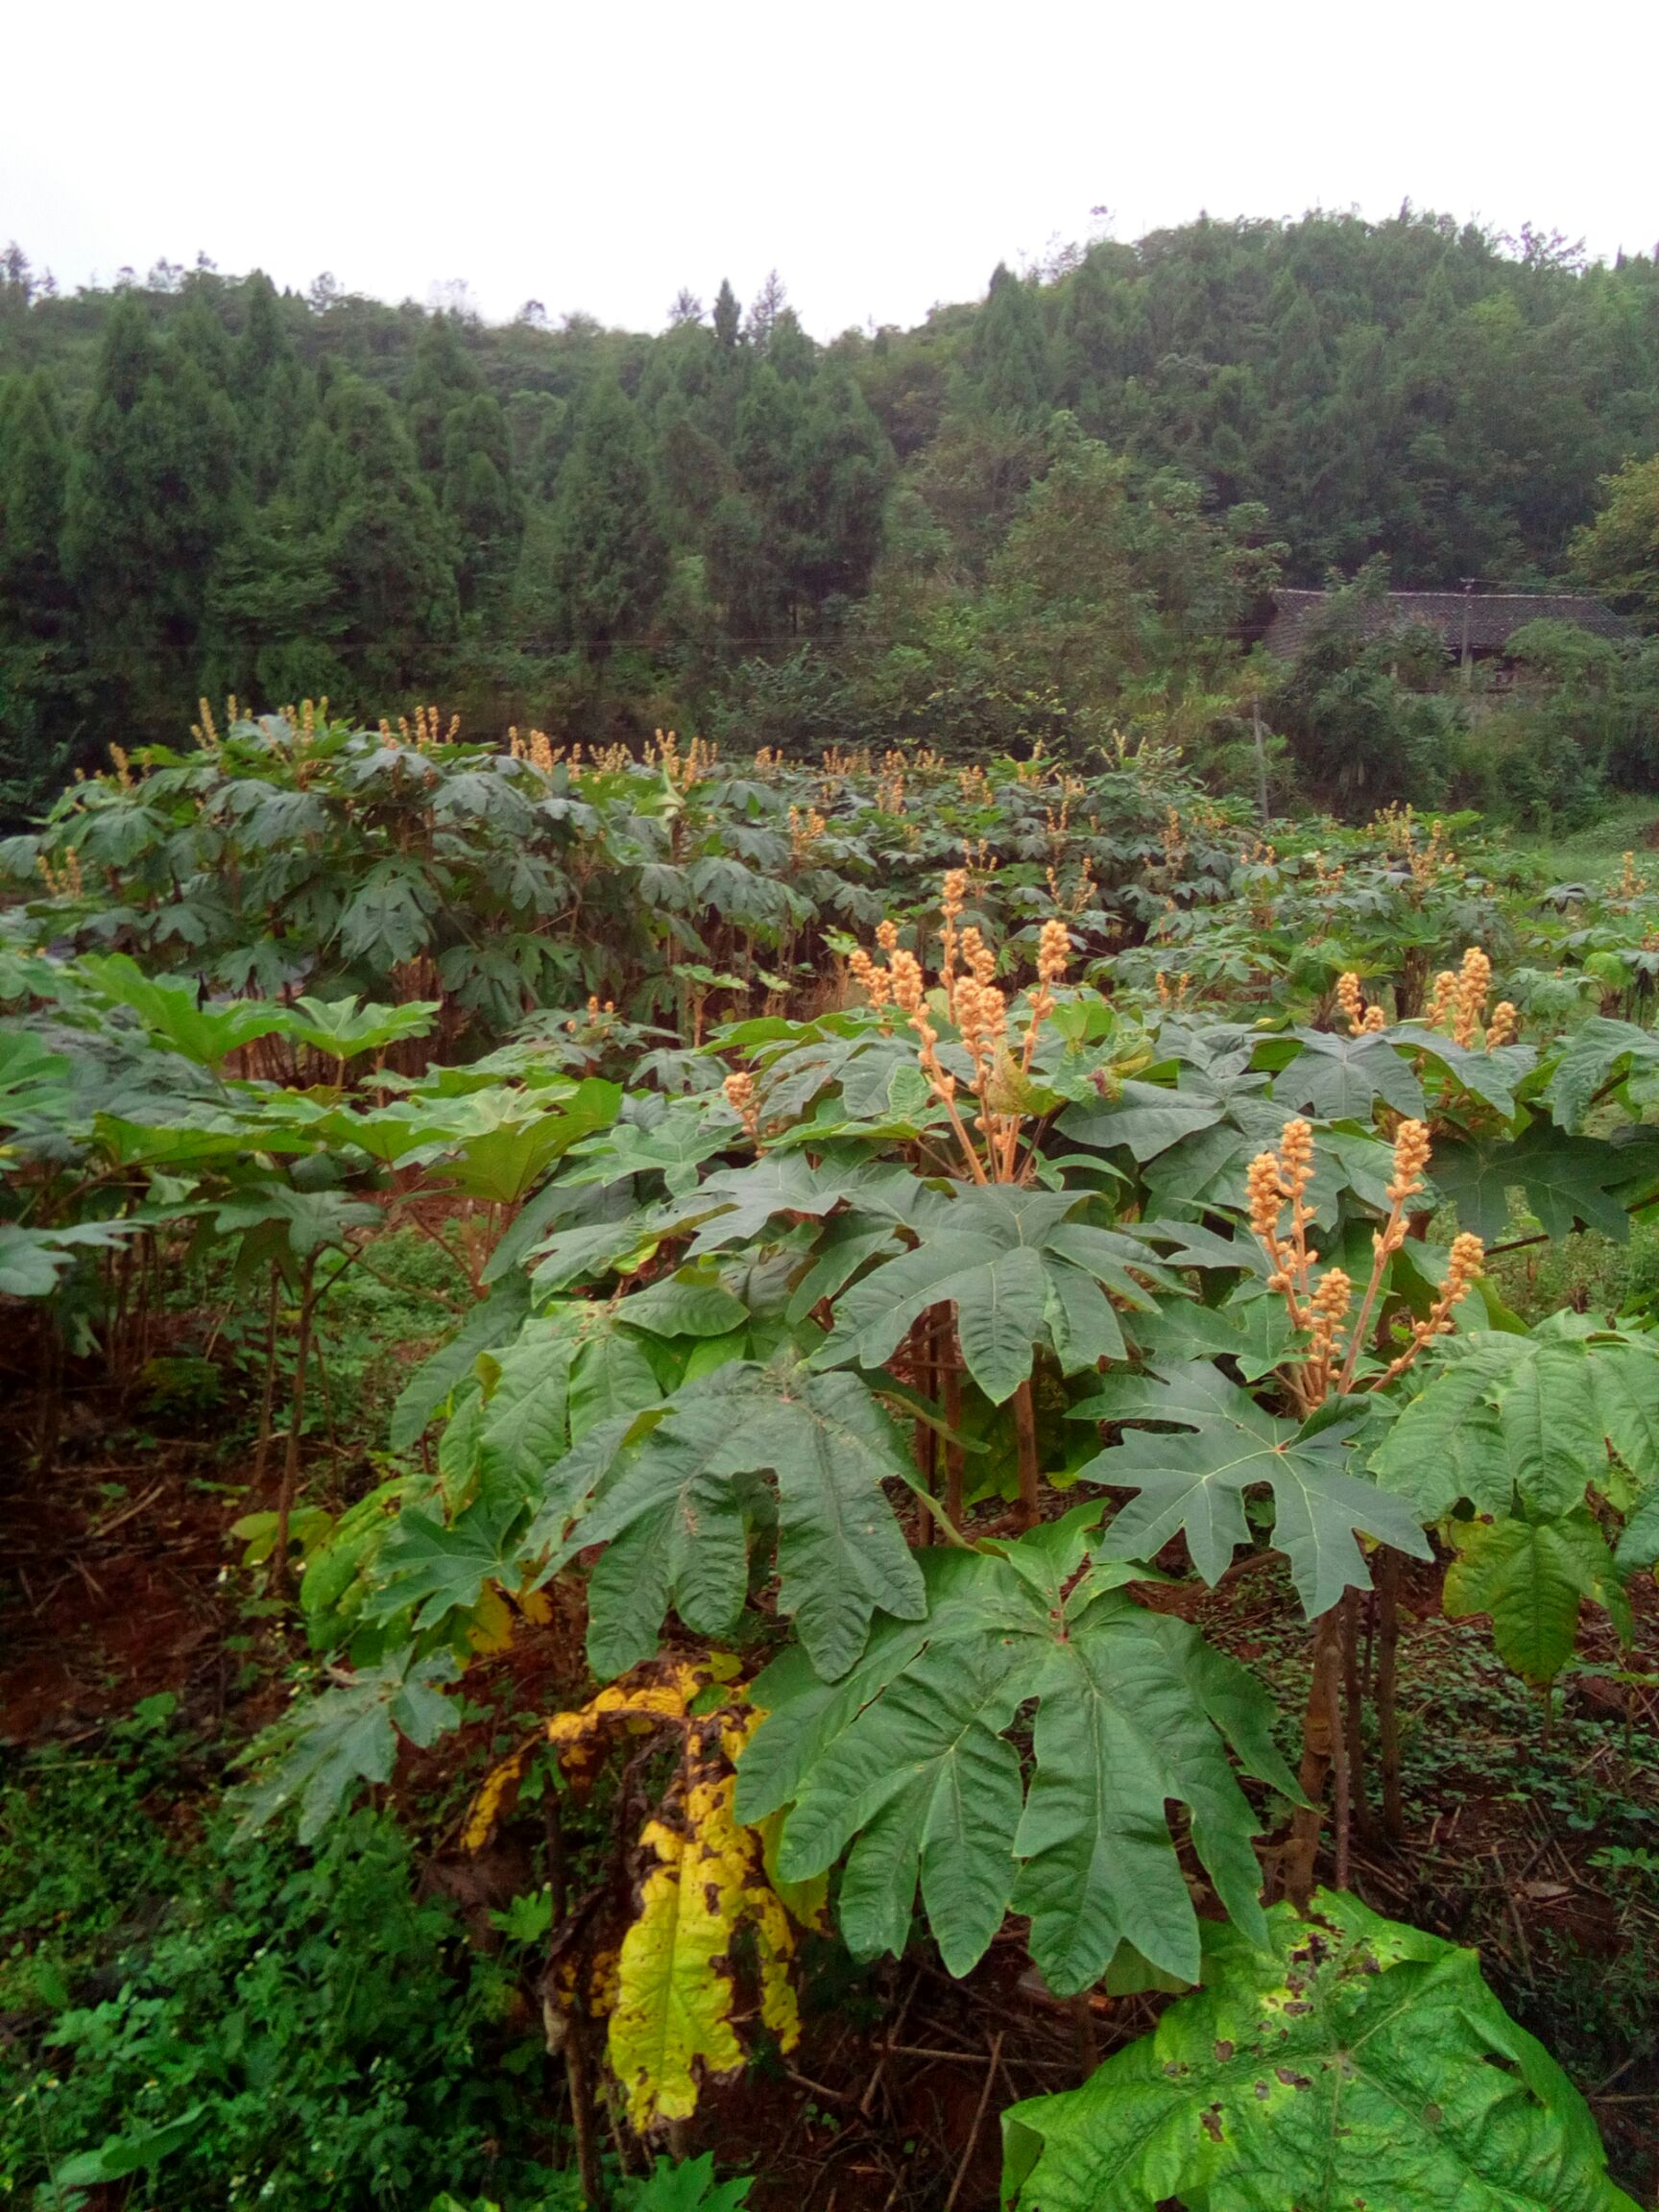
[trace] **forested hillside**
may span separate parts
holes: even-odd
[[[171,737],[200,692],[267,707],[322,694],[359,716],[435,697],[480,731],[541,724],[565,739],[636,738],[669,721],[753,743],[1051,747],[1128,730],[1224,754],[1248,692],[1240,668],[1275,576],[1310,584],[1381,556],[1394,584],[1534,583],[1565,573],[1607,475],[1659,446],[1659,273],[1647,255],[1586,268],[1557,238],[1506,239],[1407,210],[1385,224],[1317,214],[1292,224],[1199,222],[1128,245],[1102,240],[1025,277],[998,268],[983,302],[937,307],[922,326],[811,340],[772,278],[746,311],[725,282],[709,305],[683,293],[660,335],[626,334],[529,303],[511,325],[353,297],[324,276],[302,297],[201,266],[64,297],[13,248],[0,280],[0,801],[15,818],[124,737]],[[1446,736],[1389,726],[1403,789]],[[1621,579],[1641,599],[1643,517],[1659,503],[1649,491]]]

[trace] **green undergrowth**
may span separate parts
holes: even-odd
[[[122,2175],[131,2208],[360,2212],[428,2205],[440,2192],[487,2197],[518,2212],[573,2212],[578,2201],[538,2088],[544,2058],[540,2027],[520,1998],[518,1946],[490,1957],[470,1943],[453,1906],[421,1890],[412,1841],[385,1813],[361,1810],[308,1852],[284,1828],[240,1842],[217,1811],[193,1834],[180,1793],[202,1789],[202,1747],[170,1727],[170,1700],[152,1698],[95,1749],[39,1752],[0,1793],[0,2200],[43,2212],[87,2205],[79,2184]]]

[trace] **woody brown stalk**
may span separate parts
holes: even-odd
[[[952,1527],[960,1531],[963,1524],[966,1453],[960,1441],[962,1414],[962,1372],[953,1323],[953,1309],[946,1304],[934,1310],[941,1318],[939,1350],[945,1416],[950,1433],[946,1442],[946,1511]]]
[[[1350,1809],[1355,1831],[1363,1842],[1371,1839],[1373,1826],[1365,1783],[1362,1726],[1363,1695],[1359,1658],[1359,1591],[1351,1589],[1344,1593],[1342,1631],[1343,1719]]]
[[[272,1587],[274,1596],[285,1597],[289,1586],[288,1549],[291,1516],[298,1487],[308,1358],[316,1300],[312,1292],[317,1261],[313,1255],[303,1262],[298,1339],[289,1427],[277,1503]]]
[[[1335,1723],[1341,1659],[1340,1613],[1334,1607],[1320,1617],[1314,1635],[1311,1674],[1304,1719],[1302,1755],[1298,1778],[1307,1804],[1295,1811],[1284,1863],[1286,1893],[1298,1910],[1306,1910],[1313,1888],[1326,1790],[1338,1748],[1339,1731]]]
[[[1397,1702],[1400,1554],[1386,1547],[1380,1555],[1377,1577],[1378,1628],[1375,1692],[1384,1827],[1391,1839],[1401,1839],[1405,1829],[1401,1748]]]

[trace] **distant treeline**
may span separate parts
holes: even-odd
[[[15,813],[108,743],[175,735],[200,691],[272,706],[311,694],[369,713],[426,695],[487,724],[541,722],[565,736],[617,736],[673,718],[762,742],[1031,743],[1139,724],[1188,736],[1238,692],[1228,672],[1275,575],[1310,584],[1382,555],[1398,584],[1544,580],[1599,503],[1599,479],[1659,447],[1659,273],[1647,255],[1588,267],[1556,237],[1511,240],[1408,210],[1384,224],[1319,214],[1292,224],[1202,221],[1128,245],[1102,240],[1025,277],[998,267],[983,302],[937,308],[919,328],[807,338],[774,277],[746,311],[725,282],[709,305],[683,293],[658,336],[611,331],[579,315],[553,326],[533,302],[510,325],[349,296],[325,277],[304,297],[203,267],[62,296],[15,249],[0,262],[0,786]]]

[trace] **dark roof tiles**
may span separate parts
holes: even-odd
[[[1501,652],[1514,633],[1527,623],[1545,619],[1562,621],[1610,639],[1632,636],[1631,624],[1593,596],[1566,593],[1490,593],[1453,591],[1396,591],[1358,605],[1364,635],[1373,636],[1412,625],[1428,625],[1439,630],[1453,652],[1460,652],[1466,635],[1472,652]],[[1280,658],[1292,659],[1302,649],[1314,619],[1330,600],[1328,592],[1287,589],[1277,593],[1274,615],[1265,635],[1266,648]]]

